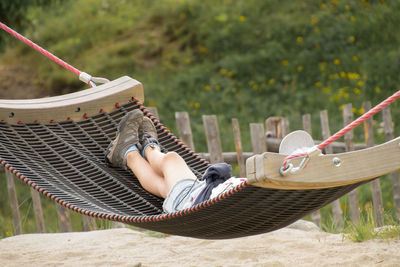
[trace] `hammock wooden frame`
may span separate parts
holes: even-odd
[[[328,187],[341,186],[368,180],[396,171],[400,168],[400,137],[399,137],[380,145],[357,151],[326,155],[321,155],[312,157],[306,168],[294,174],[289,173],[284,176],[280,174],[279,170],[286,155],[267,152],[250,158],[246,161],[247,176],[249,183],[258,186],[270,188],[293,189],[327,188]],[[294,164],[299,164],[300,158]]]
[[[85,90],[59,96],[48,97],[36,99],[22,100],[0,100],[0,120],[13,124],[18,122],[27,123],[37,122],[44,123],[48,123],[52,121],[75,120],[81,120],[99,113],[100,112],[110,112],[116,109],[118,105],[127,102],[125,100],[133,97],[143,103],[144,99],[143,85],[140,82],[127,76],[124,76],[103,85]]]

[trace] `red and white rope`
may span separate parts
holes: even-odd
[[[60,65],[74,73],[79,76],[81,76],[81,74],[85,74],[86,73],[82,72],[76,68],[44,49],[27,38],[23,36],[9,27],[3,23],[0,22],[0,28],[7,32],[16,38],[20,40],[36,50],[54,61]],[[92,87],[96,86],[95,85],[95,80],[96,78],[98,82],[104,81],[102,82],[108,82],[108,80],[103,78],[99,78],[93,77],[93,78],[89,75],[90,79],[87,82],[81,79],[83,81],[87,83]]]
[[[379,104],[345,127],[315,147],[318,149],[321,150],[356,127],[369,118],[393,102],[400,97],[400,90],[391,96],[386,99]],[[287,156],[284,160],[282,166],[282,170],[287,170],[288,164],[292,159],[299,158],[306,158],[311,156],[307,153],[298,153],[300,154],[295,154]],[[304,168],[307,166],[305,164]]]

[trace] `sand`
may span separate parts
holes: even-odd
[[[0,266],[314,266],[400,266],[400,240],[389,241],[373,240],[357,243],[344,239],[341,234],[332,234],[326,233],[306,224],[306,226],[285,228],[277,231],[260,235],[228,240],[203,240],[176,236],[156,237],[148,232],[142,232],[123,228],[85,232],[41,234],[28,234],[11,237],[0,240]]]

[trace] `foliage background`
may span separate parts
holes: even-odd
[[[94,75],[114,79],[123,75],[128,75],[142,82],[145,88],[146,106],[157,106],[162,121],[175,131],[175,111],[189,111],[197,151],[207,151],[201,114],[217,114],[224,151],[234,151],[231,118],[239,118],[245,151],[251,151],[248,127],[249,122],[263,122],[268,116],[285,116],[289,118],[292,130],[301,128],[301,114],[312,113],[314,138],[320,139],[319,110],[328,109],[332,133],[342,127],[342,106],[352,102],[355,118],[363,113],[362,102],[368,100],[375,105],[396,91],[399,80],[400,38],[398,27],[400,23],[400,2],[379,0],[328,1],[314,0],[290,1],[267,0],[263,1],[247,0],[134,0],[20,1],[0,3],[0,20],[19,30],[29,38],[79,69]],[[25,91],[27,97],[57,95],[80,90],[86,87],[75,76],[4,32],[0,32],[0,67],[4,70],[0,77],[0,88]],[[376,143],[384,141],[380,117],[375,116]],[[392,116],[395,120],[400,114],[399,103],[393,103]],[[355,131],[356,141],[363,141],[362,128]],[[361,197],[364,204],[371,200],[366,192]],[[384,203],[392,203],[391,192],[387,194]],[[3,206],[0,222],[6,217]],[[5,75],[7,70],[14,70],[11,75]],[[386,182],[383,188],[390,188],[390,183]],[[396,134],[400,126],[395,122]],[[9,92],[5,98],[14,98]]]

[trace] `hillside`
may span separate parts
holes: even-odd
[[[196,139],[203,144],[205,139],[198,133],[201,126],[201,114],[218,114],[222,131],[230,129],[230,117],[236,117],[244,124],[261,121],[270,115],[283,115],[289,117],[294,128],[300,127],[300,114],[317,112],[322,109],[328,109],[332,122],[341,121],[341,106],[346,103],[353,103],[355,116],[362,114],[362,101],[369,100],[376,104],[395,91],[399,82],[400,36],[396,33],[399,23],[400,1],[294,1],[201,1],[197,0],[121,1],[64,1],[52,6],[44,6],[28,9],[26,16],[30,23],[24,32],[26,36],[82,71],[111,79],[127,74],[141,81],[146,89],[146,105],[157,106],[161,111],[164,123],[174,128],[174,111],[189,111],[199,129],[194,129]],[[80,90],[85,87],[75,76],[26,46],[13,40],[8,42],[5,52],[0,58],[0,68],[8,70],[0,72],[2,95],[12,98],[54,95]],[[225,147],[231,143],[232,137],[227,137]],[[396,109],[394,117],[400,112]],[[331,130],[338,130],[339,125]]]

